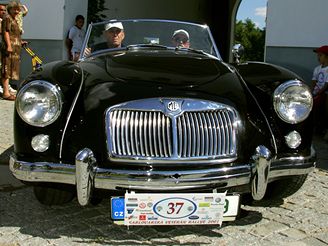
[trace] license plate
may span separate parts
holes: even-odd
[[[223,221],[227,221],[234,220],[238,213],[239,207],[239,196],[228,196],[224,193],[211,193],[189,194],[142,194],[128,193],[123,197],[113,197],[111,200],[111,216],[113,220],[124,220],[124,225],[187,225],[216,224],[221,225]]]

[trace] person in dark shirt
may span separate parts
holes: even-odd
[[[116,22],[114,23],[109,23],[105,25],[104,38],[105,36],[106,41],[98,44],[91,48],[91,49],[93,52],[99,50],[113,48],[118,48],[122,47],[122,43],[125,37],[124,29],[122,23],[120,22]]]

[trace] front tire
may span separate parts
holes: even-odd
[[[70,185],[58,184],[52,184],[44,183],[46,184],[41,184],[33,187],[34,194],[36,198],[41,204],[50,206],[53,205],[62,205],[69,202],[75,197],[75,193],[73,187],[69,186]]]
[[[307,173],[306,175],[300,175],[282,179],[274,181],[269,184],[268,185],[265,197],[267,199],[282,199],[287,197],[290,196],[295,193],[301,188],[305,181],[307,177]]]

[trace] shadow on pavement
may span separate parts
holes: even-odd
[[[0,192],[0,199],[3,204],[0,208],[1,219],[0,222],[0,227],[16,228],[20,233],[45,239],[57,239],[63,237],[76,237],[75,242],[91,243],[95,243],[107,245],[143,245],[147,244],[158,245],[180,245],[181,241],[173,238],[189,235],[193,238],[191,243],[189,239],[184,245],[197,245],[210,244],[210,241],[204,243],[204,237],[212,237],[219,238],[224,236],[220,232],[220,227],[216,225],[190,226],[143,226],[129,227],[116,225],[111,222],[110,217],[110,210],[109,199],[105,199],[100,205],[83,207],[79,206],[76,200],[66,205],[46,207],[38,203],[34,197],[32,188],[28,187],[14,192]],[[255,211],[249,211],[242,209],[238,220],[233,222],[224,222],[222,227],[231,226],[246,226],[251,224],[255,224],[262,220],[262,214]]]
[[[9,161],[10,155],[14,150],[14,146],[12,144],[12,146],[0,154],[0,165],[8,165]]]
[[[317,168],[326,171],[328,171],[328,144],[324,139],[323,141],[323,137],[319,135],[314,135],[313,138],[313,144],[317,154]]]

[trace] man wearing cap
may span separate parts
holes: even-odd
[[[104,36],[106,40],[106,42],[103,42],[94,46],[91,50],[93,51],[106,49],[111,48],[118,48],[122,47],[122,42],[124,39],[125,35],[123,26],[121,22],[115,22],[113,23],[109,23],[105,25]]]
[[[108,49],[109,48],[119,48],[122,46],[122,42],[125,36],[124,30],[123,26],[121,22],[116,22],[114,23],[109,23],[105,25],[105,34],[104,32],[107,42]]]
[[[314,49],[314,51],[317,55],[320,65],[315,68],[313,73],[312,82],[312,92],[314,99],[314,103],[315,123],[317,127],[316,131],[321,131],[327,128],[328,110],[328,99],[327,95],[328,81],[328,46],[326,45],[318,48]],[[324,120],[322,120],[322,115],[325,115]],[[324,138],[328,140],[328,135]]]
[[[182,29],[181,29],[174,31],[174,32],[172,36],[172,42],[174,46],[174,47],[178,47],[189,48],[190,46],[189,37],[189,33],[186,31]]]

